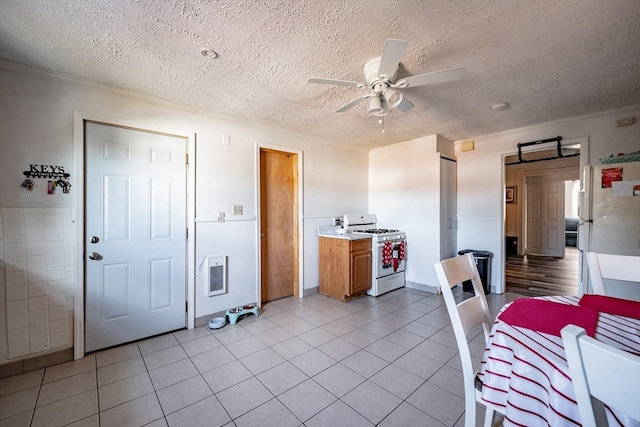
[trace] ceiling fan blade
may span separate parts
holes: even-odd
[[[383,81],[385,76],[388,79],[393,77],[398,67],[403,54],[407,46],[407,42],[395,39],[386,40],[384,49],[380,63],[378,75]]]
[[[353,100],[334,111],[335,112],[337,113],[346,111],[359,103],[365,99],[371,96],[370,94],[365,94]]]
[[[357,82],[330,79],[318,78],[311,78],[307,81],[310,83],[323,84],[336,85],[345,86],[349,86],[363,88],[364,84]]]
[[[394,86],[402,88],[434,84],[452,81],[462,79],[465,75],[465,68],[455,68],[441,71],[410,76],[397,81]]]

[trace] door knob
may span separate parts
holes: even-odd
[[[98,236],[92,236],[90,240],[91,243],[94,244],[98,243],[100,240]]]
[[[100,260],[102,259],[102,255],[96,252],[92,252],[89,256],[90,259],[93,260]]]

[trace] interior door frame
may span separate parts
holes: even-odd
[[[500,263],[498,269],[493,271],[500,271],[499,280],[495,292],[500,294],[506,292],[506,244],[505,240],[506,232],[506,205],[505,200],[506,174],[505,157],[518,154],[518,148],[515,146],[509,149],[498,151],[497,161],[500,163],[496,166],[500,173],[500,178],[499,195],[497,200],[499,200],[499,213],[501,220],[496,221],[497,228],[496,233],[498,240],[495,247],[499,248],[501,256],[497,257]],[[580,145],[580,172],[581,188],[584,188],[583,176],[582,171],[587,164],[588,166],[590,161],[589,142],[589,136],[582,136],[569,139],[563,139],[560,146]],[[550,147],[541,147],[536,145],[521,148],[523,153],[545,150]],[[582,271],[582,255],[579,258],[579,272]],[[582,277],[579,277],[579,293],[582,288]],[[579,202],[579,209],[582,209],[582,200],[580,197]],[[523,188],[524,182],[517,183]]]
[[[166,134],[186,139],[187,143],[186,152],[192,158],[186,166],[187,172],[186,181],[187,227],[191,232],[191,236],[187,235],[186,280],[187,322],[187,329],[193,329],[195,321],[195,200],[195,165],[194,161],[196,133],[179,130],[162,128],[158,126],[143,124],[122,119],[74,110],[73,117],[73,129],[74,163],[77,176],[74,184],[75,200],[74,221],[76,241],[75,248],[77,252],[75,256],[76,266],[74,270],[76,287],[74,291],[74,339],[74,360],[81,359],[85,354],[85,312],[84,307],[85,295],[84,249],[86,240],[84,232],[85,207],[85,184],[84,180],[85,160],[85,144],[84,123],[88,121],[140,130]]]
[[[304,296],[304,234],[304,201],[303,194],[304,184],[303,179],[304,175],[303,164],[303,151],[294,148],[256,142],[255,148],[256,208],[257,213],[256,224],[256,254],[257,276],[256,302],[260,308],[262,305],[261,293],[262,277],[261,231],[261,194],[260,190],[261,186],[260,153],[261,149],[272,150],[296,155],[298,161],[297,168],[298,172],[297,183],[298,210],[297,212],[298,240],[297,244],[298,248],[298,287],[297,294],[300,299]]]

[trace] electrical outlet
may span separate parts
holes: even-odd
[[[632,125],[635,123],[635,118],[633,117],[628,117],[630,118],[626,118],[618,120],[617,119],[616,125],[617,123],[617,127],[620,127]]]
[[[225,222],[225,212],[219,212],[218,221],[219,222]]]
[[[233,205],[233,215],[243,215],[243,205]]]

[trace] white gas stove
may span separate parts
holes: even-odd
[[[372,238],[372,286],[366,293],[374,297],[405,286],[406,240],[405,232],[393,229],[376,228],[377,218],[375,214],[345,214],[343,220],[343,226],[347,232],[367,234]]]

